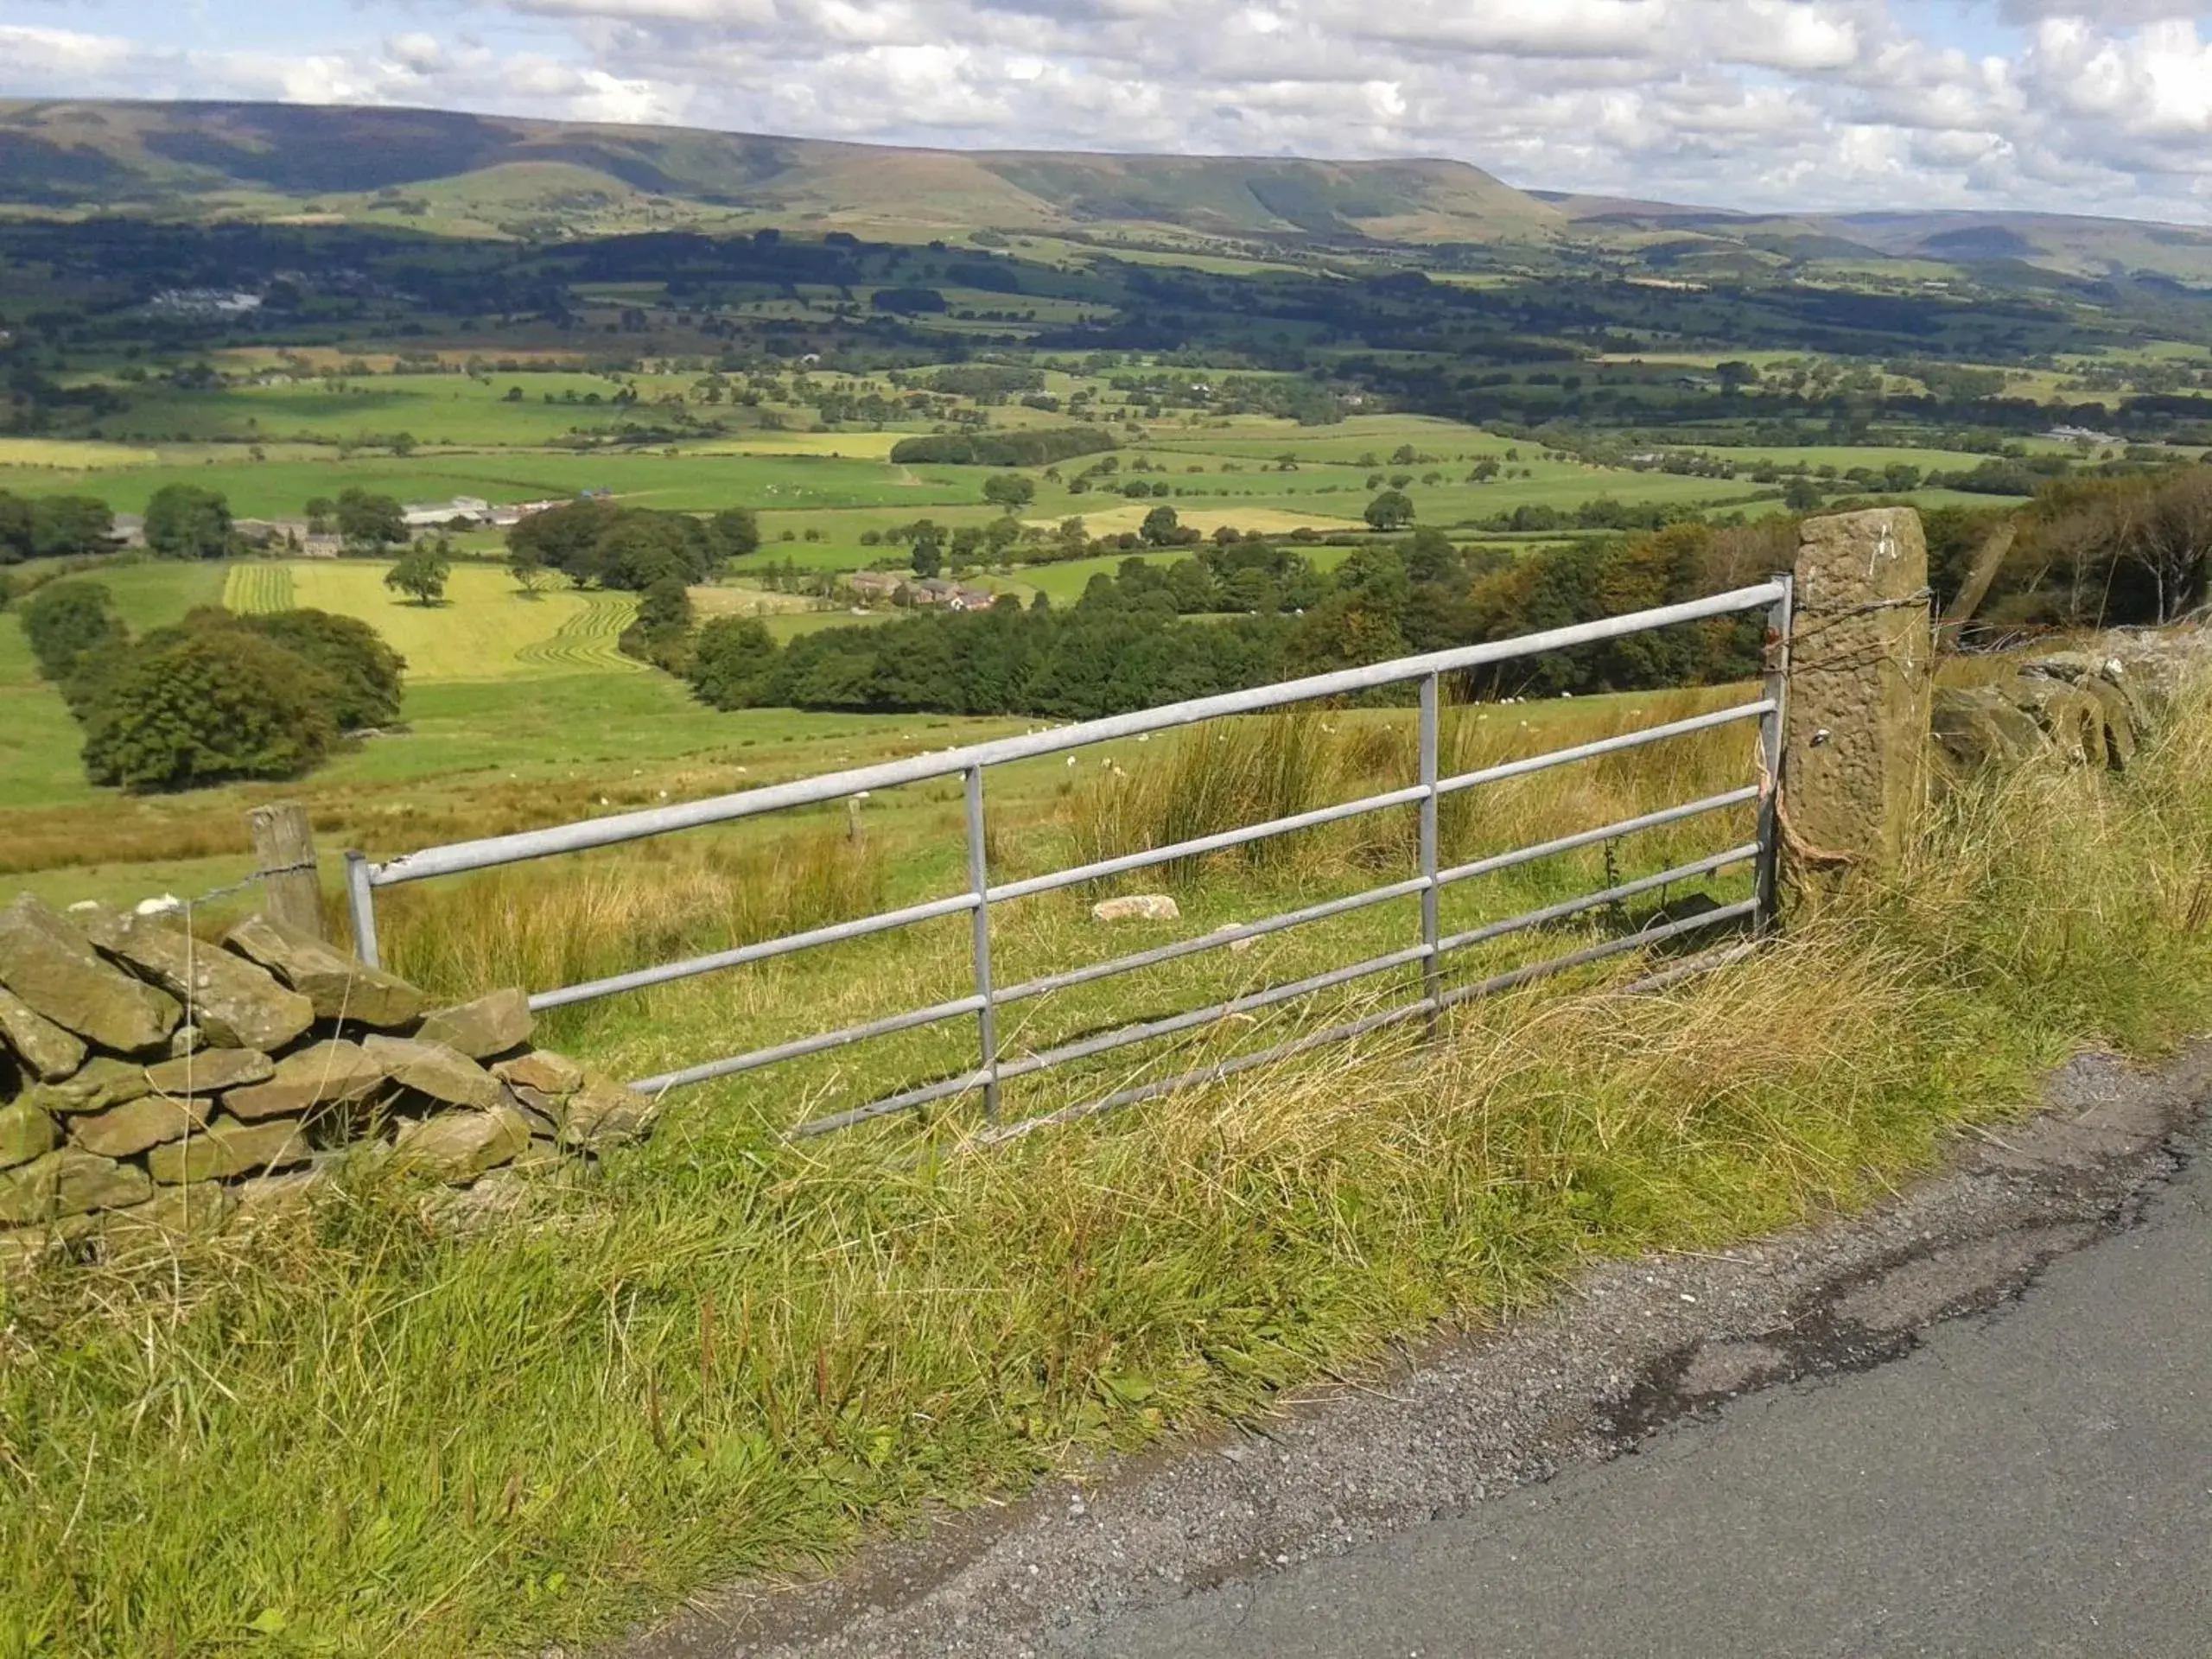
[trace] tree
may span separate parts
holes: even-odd
[[[42,497],[34,503],[32,517],[32,543],[36,556],[46,557],[83,556],[108,550],[113,519],[106,502],[92,498],[79,496]]]
[[[32,502],[6,491],[0,491],[0,565],[21,563],[35,556],[35,512]]]
[[[401,503],[389,495],[372,494],[355,486],[342,490],[336,500],[334,512],[336,528],[349,550],[373,556],[386,547],[403,544],[410,538]]]
[[[760,545],[760,536],[756,515],[750,509],[731,508],[717,512],[709,523],[709,529],[722,558],[743,557],[756,552]]]
[[[694,620],[694,611],[688,588],[680,577],[668,576],[657,580],[643,590],[636,619],[620,634],[617,646],[623,653],[672,672],[680,672],[688,655]]]
[[[1037,491],[1035,481],[1020,474],[1005,474],[994,476],[985,481],[982,493],[986,501],[1013,513],[1027,505],[1034,499]]]
[[[1747,386],[1758,385],[1760,377],[1758,369],[1751,363],[1738,359],[1718,363],[1715,372],[1723,395],[1732,397]]]
[[[164,486],[149,499],[145,515],[144,534],[148,548],[159,556],[182,559],[219,559],[230,553],[233,524],[226,499],[219,493],[181,483]]]
[[[1375,497],[1366,507],[1363,515],[1366,523],[1376,530],[1382,531],[1399,530],[1411,524],[1414,517],[1414,508],[1411,500],[1402,490],[1387,490]]]
[[[509,572],[526,596],[537,597],[538,583],[544,573],[544,561],[542,550],[534,543],[511,542],[506,563]]]
[[[119,650],[127,642],[128,632],[115,608],[111,591],[102,583],[83,581],[51,582],[35,591],[21,607],[18,619],[42,677],[59,683],[77,675],[87,658]]]
[[[305,772],[327,755],[337,736],[330,682],[296,653],[245,630],[180,630],[166,640],[144,642],[128,654],[88,714],[83,760],[92,782],[137,788],[175,789],[240,778],[289,778]]]
[[[443,543],[419,544],[410,548],[384,577],[385,585],[412,595],[418,603],[427,607],[442,601],[449,571],[449,561]]]
[[[222,618],[281,646],[303,659],[329,683],[325,704],[341,733],[395,725],[400,718],[405,659],[369,624],[356,618],[310,608],[296,609],[235,617],[219,610],[188,616],[188,626],[199,617]]]
[[[766,703],[779,658],[779,647],[761,622],[747,618],[723,617],[711,620],[700,629],[694,643],[687,674],[696,695],[713,707],[726,710]]]
[[[1147,515],[1141,525],[1141,534],[1147,544],[1156,547],[1166,545],[1176,539],[1180,525],[1179,516],[1172,506],[1154,506]]]
[[[1816,510],[1821,504],[1822,497],[1820,487],[1808,478],[1799,475],[1789,480],[1783,491],[1783,505],[1789,512],[1801,513]]]
[[[307,500],[304,510],[308,531],[315,536],[330,533],[337,511],[335,503],[328,497],[319,496]]]
[[[917,576],[925,580],[934,579],[941,574],[944,564],[943,547],[933,525],[915,539],[911,556],[911,564]]]

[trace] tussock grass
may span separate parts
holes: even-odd
[[[2212,698],[2197,690],[2164,741],[2125,779],[2039,770],[1954,793],[1905,869],[1804,919],[1756,962],[1656,995],[1623,999],[1599,976],[1465,1009],[1435,1046],[1398,1033],[983,1154],[963,1151],[963,1118],[793,1146],[710,1102],[674,1111],[652,1145],[549,1191],[531,1227],[461,1240],[430,1233],[408,1191],[363,1185],[291,1233],[194,1245],[163,1263],[50,1274],[10,1290],[0,1333],[0,1648],[63,1653],[263,1650],[448,1654],[590,1639],[719,1575],[832,1560],[870,1524],[1022,1484],[1080,1456],[1265,1408],[1276,1390],[1380,1357],[1392,1338],[1523,1306],[1594,1255],[1707,1247],[1872,1197],[1933,1157],[1947,1130],[2018,1109],[2041,1069],[2088,1042],[2150,1052],[2201,1026],[2212,970]],[[944,945],[873,966],[899,995]]]
[[[534,988],[569,984],[655,962],[764,940],[871,912],[882,902],[885,869],[866,844],[830,830],[791,834],[764,843],[677,838],[621,855],[505,868],[431,890],[402,887],[378,905],[379,944],[391,970],[428,988],[462,995],[486,985],[522,985]]]

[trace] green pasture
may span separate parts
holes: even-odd
[[[823,456],[517,451],[477,454],[274,457],[257,462],[227,448],[195,463],[167,457],[161,465],[87,472],[0,467],[0,487],[28,494],[95,493],[118,512],[142,512],[156,490],[179,482],[221,492],[241,518],[296,517],[308,500],[354,486],[411,501],[474,495],[497,503],[563,498],[604,487],[632,505],[702,512],[740,505],[783,511],[902,505],[915,509],[978,501],[983,469],[897,468],[886,462]]]

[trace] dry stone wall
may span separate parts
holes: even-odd
[[[2166,718],[2177,677],[2204,643],[2197,630],[2118,633],[2100,637],[2085,648],[2023,658],[2009,676],[1979,686],[1937,688],[1933,703],[1932,737],[1944,773],[1957,778],[1991,766],[2014,766],[2044,760],[2123,772],[2133,762],[2139,747]]]
[[[521,992],[504,989],[451,1007],[304,933],[258,916],[242,921],[215,945],[170,921],[86,906],[64,916],[27,894],[0,913],[0,1269],[65,1249],[99,1250],[123,1243],[246,1225],[307,1198],[341,1159],[374,1157],[449,1187],[590,1155],[647,1132],[654,1102],[532,1044],[532,1018]]]

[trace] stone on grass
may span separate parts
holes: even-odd
[[[1107,899],[1096,904],[1091,912],[1094,920],[1102,923],[1117,923],[1128,921],[1172,921],[1180,918],[1179,906],[1173,897],[1163,894],[1150,894]]]
[[[85,918],[85,929],[99,949],[184,1003],[190,1020],[214,1045],[247,1049],[276,1049],[300,1036],[312,1023],[316,1013],[308,998],[279,984],[265,969],[165,922],[103,910]]]
[[[531,1127],[533,1136],[554,1137],[559,1133],[559,1120],[563,1107],[562,1100],[524,1084],[510,1084],[509,1088],[517,1107]]]
[[[101,1217],[100,1233],[111,1249],[145,1244],[165,1244],[186,1236],[209,1233],[221,1229],[237,1205],[230,1188],[213,1180],[182,1185],[157,1187],[149,1199],[133,1207],[109,1211]]]
[[[84,937],[52,909],[26,893],[0,913],[0,982],[37,1014],[104,1048],[130,1055],[162,1049],[181,1014],[180,1005],[168,994],[129,976],[100,957]]]
[[[166,1185],[175,1185],[260,1173],[305,1161],[310,1152],[302,1125],[296,1120],[279,1120],[251,1124],[219,1115],[201,1131],[183,1141],[156,1147],[147,1154],[147,1166],[154,1179]]]
[[[516,1088],[529,1088],[547,1096],[564,1096],[582,1086],[586,1077],[582,1068],[573,1061],[556,1052],[541,1050],[498,1063],[492,1068],[495,1075]]]
[[[1938,752],[1957,772],[1972,772],[1991,766],[2014,766],[2050,752],[2050,744],[2033,715],[2016,704],[1995,686],[1969,688],[1938,688],[1934,695],[1931,719],[1932,739]]]
[[[404,1125],[393,1145],[394,1160],[405,1167],[449,1183],[466,1181],[512,1160],[527,1147],[531,1140],[530,1126],[522,1114],[503,1103],[492,1109],[442,1112]]]
[[[33,1085],[23,1092],[22,1099],[50,1113],[70,1115],[103,1111],[146,1095],[151,1090],[144,1066],[105,1055],[93,1058],[78,1073],[61,1082]]]
[[[33,1076],[43,1081],[58,1081],[73,1074],[85,1060],[86,1046],[67,1030],[47,1019],[0,985],[0,1036]]]
[[[274,974],[282,982],[308,998],[315,1019],[344,1020],[379,1030],[411,1027],[423,1014],[428,999],[419,989],[387,973],[369,967],[321,940],[262,916],[243,919],[225,936],[223,946]]]
[[[365,1054],[396,1083],[439,1103],[486,1111],[506,1106],[506,1090],[496,1077],[464,1055],[442,1044],[371,1034],[361,1045]]]
[[[423,1041],[442,1043],[474,1059],[483,1061],[520,1047],[530,1039],[535,1023],[523,991],[511,988],[496,991],[464,1004],[435,1012],[426,1018],[416,1034]]]
[[[275,1065],[266,1054],[250,1048],[217,1048],[156,1063],[145,1068],[147,1080],[153,1091],[171,1096],[210,1095],[266,1080],[274,1075]]]
[[[644,1132],[658,1106],[654,1098],[601,1077],[589,1074],[584,1086],[569,1098],[562,1113],[562,1141],[570,1146],[597,1147],[635,1138]]]
[[[60,1139],[60,1129],[47,1113],[22,1100],[0,1106],[0,1169],[10,1168],[29,1162],[53,1149]]]
[[[449,1187],[425,1198],[421,1210],[425,1221],[432,1231],[449,1236],[467,1236],[513,1223],[526,1212],[533,1192],[530,1182],[512,1166],[493,1170],[469,1185]]]
[[[337,1039],[315,1044],[276,1062],[270,1079],[227,1090],[223,1098],[224,1109],[242,1120],[308,1116],[321,1107],[353,1104],[366,1098],[388,1081],[386,1071],[353,1042]]]
[[[230,1224],[232,1230],[244,1230],[305,1212],[314,1198],[329,1186],[329,1177],[323,1168],[317,1167],[248,1179],[226,1188],[234,1201]]]
[[[126,1157],[183,1137],[205,1125],[211,1104],[205,1099],[181,1096],[149,1096],[100,1113],[74,1117],[70,1123],[71,1141],[87,1150],[111,1159]]]
[[[63,1147],[15,1169],[0,1172],[0,1223],[20,1225],[130,1205],[145,1201],[153,1189],[145,1170],[74,1147]]]

